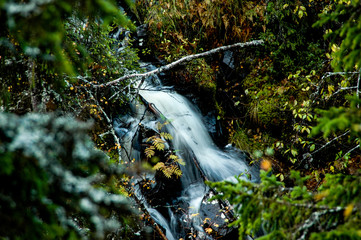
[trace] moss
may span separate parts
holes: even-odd
[[[278,105],[278,100],[273,98],[269,98],[271,99],[265,99],[258,102],[258,116],[259,122],[266,126],[273,125],[278,125],[280,122],[280,118],[281,114],[280,109]]]
[[[193,79],[193,80],[197,85],[199,90],[207,92],[212,95],[213,100],[215,95],[217,85],[216,84],[215,78],[215,74],[213,70],[210,65],[206,63],[207,62],[203,59],[195,59],[188,64],[188,70],[191,75],[192,75]]]
[[[272,146],[273,144],[276,140],[273,138],[268,134],[260,131],[242,128],[239,127],[232,133],[230,137],[229,142],[233,144],[238,148],[248,152],[251,153],[255,152],[256,150],[260,150],[264,149],[264,146]]]

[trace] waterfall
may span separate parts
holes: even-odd
[[[229,151],[225,151],[216,146],[209,134],[202,119],[202,116],[198,110],[189,100],[167,87],[161,86],[156,78],[157,85],[150,83],[140,89],[139,93],[143,99],[152,104],[161,115],[162,119],[166,119],[171,123],[165,126],[167,131],[173,136],[172,147],[176,150],[179,157],[185,161],[185,166],[180,166],[183,174],[180,178],[181,184],[181,193],[175,199],[174,197],[163,205],[169,205],[167,210],[162,209],[158,210],[147,204],[148,211],[155,221],[164,228],[168,239],[174,239],[185,238],[182,234],[182,228],[191,229],[192,232],[197,232],[199,239],[214,239],[205,233],[201,226],[203,220],[199,214],[205,196],[209,191],[209,187],[204,184],[204,178],[212,181],[233,180],[235,175],[245,173],[249,173],[252,177],[252,181],[257,181],[257,171],[249,166],[246,161],[246,156],[240,151],[228,147]],[[141,149],[134,140],[138,138],[138,129],[140,124],[151,129],[156,129],[155,124],[157,121],[154,116],[146,111],[146,106],[139,104],[135,104],[133,108],[133,112],[132,116],[125,116],[115,121],[114,127],[120,138],[129,158],[139,158]],[[182,206],[187,209],[185,214],[180,214],[177,207],[170,207],[170,205]],[[246,174],[241,177],[247,180]],[[195,166],[198,162],[199,166]]]

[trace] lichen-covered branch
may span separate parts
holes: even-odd
[[[186,56],[179,59],[169,64],[145,73],[137,73],[123,76],[119,78],[104,84],[96,85],[98,87],[103,87],[116,84],[127,79],[139,77],[145,78],[154,74],[158,74],[162,72],[167,71],[185,62],[188,62],[194,59],[204,57],[220,52],[228,50],[234,48],[242,48],[244,47],[261,45],[265,42],[262,40],[253,40],[253,41],[241,43],[236,43],[231,45],[223,46],[214,49],[201,53]]]
[[[118,152],[118,162],[121,163],[121,148],[120,141],[113,128],[111,119],[108,116],[94,96],[92,92],[85,89],[87,93],[90,97],[92,99],[96,102],[97,107],[99,108],[103,115],[108,125],[109,130],[108,132],[113,136],[116,146],[116,148]],[[78,77],[78,79],[88,84],[92,84],[88,81],[83,77]]]

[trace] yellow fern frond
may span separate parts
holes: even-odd
[[[150,158],[155,155],[155,150],[154,152],[155,147],[154,146],[150,146],[146,148],[145,151],[144,151],[148,159],[149,158]]]
[[[178,176],[176,177],[181,177],[182,175],[182,171],[177,167],[175,167],[173,171],[174,175]]]
[[[178,159],[178,156],[173,154],[172,153],[169,157],[169,159],[176,160]]]
[[[170,133],[162,132],[160,133],[161,137],[162,137],[167,140],[172,140],[173,138],[173,137]]]
[[[163,174],[168,178],[171,178],[172,174],[172,168],[170,167],[166,167],[162,169]]]
[[[165,166],[164,162],[159,162],[154,166],[153,167],[154,170],[159,170],[165,167]]]
[[[177,161],[179,164],[185,166],[185,163],[183,159],[178,158]]]
[[[164,146],[165,141],[159,138],[154,138],[153,140],[153,144],[156,148],[156,149],[160,151],[164,150],[165,146],[165,144]]]

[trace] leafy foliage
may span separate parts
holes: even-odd
[[[168,178],[170,178],[174,176],[177,178],[181,176],[182,175],[182,171],[175,165],[166,166],[164,162],[159,162],[152,168],[155,170],[159,170]]]
[[[156,163],[153,167],[154,170],[162,172],[164,176],[168,178],[175,177],[177,178],[182,176],[182,172],[178,165],[185,165],[184,161],[177,156],[177,155],[172,153],[168,148],[167,150],[166,143],[168,146],[167,140],[172,140],[173,136],[170,133],[161,131],[162,128],[170,122],[164,120],[164,123],[157,122],[157,127],[160,132],[159,134],[150,137],[145,141],[151,143],[151,145],[147,146],[144,152],[147,158],[151,159],[156,156],[156,151],[159,153],[164,154],[165,160],[159,161],[157,157]]]
[[[327,110],[321,111],[322,116],[319,120],[319,124],[312,129],[313,134],[317,134],[323,132],[323,137],[328,137],[332,132],[341,131],[345,131],[349,129],[359,138],[361,137],[360,133],[361,129],[360,128],[361,124],[360,120],[361,114],[359,107],[361,100],[356,96],[348,97],[351,103],[349,107],[333,107]]]
[[[314,26],[324,26],[329,27],[325,36],[327,38],[331,38],[332,42],[331,46],[335,49],[335,53],[333,55],[333,66],[337,71],[345,69],[346,71],[359,70],[361,65],[360,57],[361,55],[361,49],[359,43],[361,39],[361,28],[358,23],[360,20],[360,8],[361,4],[359,0],[354,0],[350,1],[338,1],[338,4],[334,4],[327,7],[323,12],[319,21]]]
[[[82,18],[87,17],[90,21],[94,21],[98,17],[102,18],[106,26],[115,18],[123,25],[134,28],[130,21],[121,13],[113,2],[109,0],[101,1],[86,0],[82,1],[71,1],[65,0],[53,2],[45,1],[38,1],[34,0],[26,2],[20,1],[9,1],[3,0],[0,2],[2,19],[8,29],[8,33],[12,38],[2,38],[2,45],[9,46],[13,46],[14,42],[10,42],[13,40],[20,46],[22,53],[32,58],[42,58],[48,60],[55,61],[55,66],[62,72],[68,73],[73,73],[72,65],[69,57],[75,55],[71,52],[72,48],[63,48],[70,43],[64,42],[66,33],[65,23],[72,14],[76,14]],[[31,28],[26,26],[32,26]]]
[[[308,177],[301,177],[300,173],[295,171],[291,173],[291,177],[296,185],[292,188],[286,188],[283,182],[277,181],[276,177],[268,172],[261,171],[261,184],[250,183],[239,178],[237,183],[228,182],[220,183],[208,183],[222,193],[215,198],[226,199],[235,206],[235,210],[239,218],[229,226],[239,226],[240,240],[247,235],[255,236],[261,231],[263,236],[258,239],[334,239],[335,235],[344,239],[356,239],[361,237],[357,227],[360,220],[359,209],[358,203],[361,196],[359,191],[354,190],[359,187],[360,175],[351,176],[339,175],[326,175],[325,182],[322,184],[317,192],[309,192],[304,184]]]
[[[53,239],[57,238],[68,239],[102,239],[109,233],[119,228],[123,217],[132,212],[128,201],[124,196],[117,194],[118,190],[111,182],[113,177],[119,177],[122,172],[118,166],[110,165],[109,160],[105,154],[95,149],[93,144],[86,134],[89,124],[82,123],[70,118],[49,115],[31,114],[21,117],[10,114],[0,113],[0,160],[1,164],[0,177],[1,181],[0,188],[0,218],[2,223],[0,229],[0,236],[4,238],[41,239]],[[104,175],[103,181],[99,183],[99,173]],[[102,184],[107,185],[107,190],[102,188]]]

